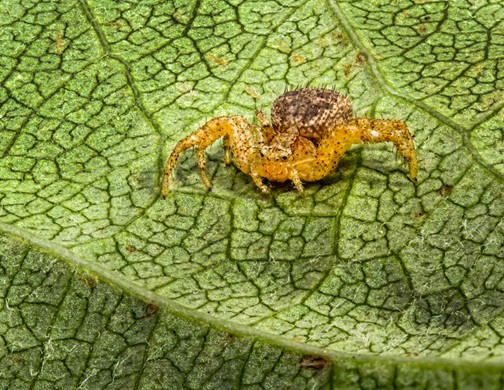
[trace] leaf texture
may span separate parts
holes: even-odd
[[[504,105],[504,7],[497,1],[374,1],[144,1],[140,2],[79,0],[23,2],[4,0],[0,5],[0,273],[3,304],[0,311],[0,388],[274,388],[501,388],[503,379],[504,289]],[[186,151],[177,166],[175,188],[166,199],[160,198],[160,172],[175,143],[215,116],[240,114],[252,120],[255,109],[269,111],[272,101],[285,90],[307,85],[332,87],[351,98],[356,116],[405,120],[415,137],[420,169],[418,185],[408,180],[407,169],[389,144],[352,147],[331,177],[306,186],[306,194],[300,197],[290,184],[275,186],[270,196],[259,192],[249,177],[224,164],[220,141],[208,149],[208,169],[215,187],[208,193],[200,179],[194,154]]]

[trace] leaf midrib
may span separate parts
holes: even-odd
[[[181,318],[206,326],[240,336],[262,341],[274,346],[301,352],[307,355],[314,355],[321,356],[335,363],[344,363],[361,364],[368,363],[397,364],[411,364],[428,369],[445,370],[466,369],[472,371],[484,369],[500,371],[502,367],[500,363],[473,361],[461,358],[451,359],[436,357],[412,357],[341,352],[295,341],[244,325],[209,315],[203,312],[192,310],[167,298],[145,289],[121,276],[89,260],[82,258],[63,246],[48,240],[31,231],[4,223],[0,221],[0,234],[29,245],[32,247],[55,256],[69,266],[71,270],[79,269],[92,274],[100,280],[131,295],[145,302],[152,303]]]

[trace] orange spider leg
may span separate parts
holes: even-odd
[[[232,150],[230,144],[229,135],[226,134],[223,139],[224,155],[224,161],[226,165],[227,165],[231,164],[232,160]]]
[[[405,161],[409,164],[410,176],[412,180],[417,181],[418,166],[413,138],[405,122],[398,120],[384,120],[360,118],[350,122],[351,130],[361,135],[361,142],[367,143],[390,142],[394,144]]]
[[[416,181],[418,170],[416,155],[412,137],[406,125],[403,121],[395,120],[383,120],[359,118],[350,120],[344,124],[338,125],[330,132],[323,137],[317,149],[317,154],[312,161],[298,162],[300,169],[305,167],[300,175],[302,180],[311,181],[316,181],[321,179],[334,170],[345,152],[354,144],[363,143],[377,143],[390,141],[396,146],[402,156],[409,164],[411,179]]]
[[[270,142],[271,138],[272,140],[275,135],[275,132],[273,126],[272,126],[270,121],[266,115],[262,110],[256,110],[255,114],[257,118],[261,125],[262,131],[264,137],[264,141],[266,144]]]
[[[233,134],[237,126],[239,127],[244,123],[248,125],[245,118],[237,116],[231,117],[219,117],[211,120],[199,129],[177,143],[168,160],[164,169],[162,181],[162,194],[165,198],[170,190],[172,182],[172,174],[180,154],[191,147],[196,147],[196,153],[198,166],[201,177],[206,187],[211,190],[212,184],[206,172],[206,164],[205,149],[219,138],[224,136],[225,158],[226,163],[231,161],[231,150],[229,140],[229,136]]]
[[[306,171],[303,171],[302,167],[307,167],[309,172],[313,170],[313,162],[317,160],[317,156],[318,152],[316,147],[311,140],[304,137],[298,137],[294,144],[293,149],[292,163],[290,164],[288,176],[293,183],[298,192],[301,194],[305,191],[301,180],[306,180]]]

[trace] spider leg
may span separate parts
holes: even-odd
[[[273,127],[270,121],[266,115],[262,110],[256,110],[256,117],[260,123],[261,125],[263,135],[267,144],[275,135],[275,132]]]
[[[179,142],[178,142],[167,161],[163,172],[162,179],[162,188],[161,192],[163,197],[167,196],[170,190],[173,180],[172,173],[178,160],[180,154],[186,150],[194,146],[194,138],[192,134]]]
[[[261,126],[266,127],[271,127],[271,123],[267,116],[266,115],[262,110],[256,110],[255,114],[261,125]]]
[[[415,149],[412,136],[404,122],[399,120],[389,120],[367,119],[361,119],[355,119],[349,122],[346,126],[350,123],[349,130],[360,137],[360,141],[366,143],[391,142],[395,145],[398,151],[406,162],[409,164],[410,176],[412,180],[417,181],[418,166]]]
[[[200,175],[205,185],[210,191],[212,184],[206,172],[206,162],[205,149],[218,139],[224,136],[227,138],[236,130],[238,123],[243,123],[245,119],[237,116],[231,117],[220,117],[212,119],[203,126],[182,140],[176,145],[167,162],[164,169],[162,179],[162,196],[166,197],[170,190],[172,183],[172,174],[181,153],[190,148],[195,146]],[[231,150],[229,139],[224,141],[225,153],[225,159],[230,158]]]
[[[228,135],[225,135],[223,139],[224,155],[224,161],[226,165],[230,165],[231,163],[231,158],[232,152],[230,144],[230,140]]]
[[[393,120],[383,120],[361,118],[357,119],[353,119],[343,124],[337,126],[331,131],[326,134],[321,141],[317,150],[316,162],[317,162],[315,169],[308,174],[308,179],[301,177],[305,180],[314,181],[320,179],[335,169],[342,156],[353,144],[364,143],[376,143],[389,141],[393,143],[403,158],[409,164],[411,180],[416,181],[418,171],[418,167],[415,150],[412,137],[406,125],[403,121]]]
[[[254,182],[259,189],[264,193],[269,193],[270,191],[269,187],[262,182],[261,177],[256,170],[252,168],[250,174]]]
[[[304,189],[303,185],[299,176],[299,172],[297,170],[293,169],[291,172],[290,177],[290,179],[293,183],[300,195],[304,193]]]
[[[197,148],[196,154],[198,167],[199,168],[200,176],[208,190],[211,191],[212,187],[212,184],[210,179],[207,174],[206,169],[206,162],[205,149],[203,148]]]

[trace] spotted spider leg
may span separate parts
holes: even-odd
[[[297,190],[301,195],[304,191],[304,189],[300,175],[300,172],[297,167],[300,165],[309,164],[313,161],[317,161],[317,149],[313,142],[307,138],[303,137],[298,137],[293,144],[293,157],[288,160],[293,160],[294,163],[289,164],[288,175],[289,178],[293,183]]]
[[[337,126],[323,137],[317,148],[317,153],[310,159],[295,161],[292,165],[298,167],[300,179],[306,181],[316,181],[321,179],[326,176],[335,169],[344,153],[354,144],[363,143],[369,143],[392,142],[396,147],[403,158],[409,165],[411,179],[416,181],[418,171],[418,167],[416,155],[412,137],[405,123],[399,120],[385,120],[358,118]]]
[[[249,123],[246,118],[239,116],[226,116],[212,119],[200,128],[188,136],[177,143],[170,156],[164,168],[162,180],[162,195],[166,198],[171,188],[173,180],[172,175],[180,154],[191,147],[195,147],[198,166],[201,178],[208,190],[212,190],[212,183],[206,172],[206,162],[205,149],[212,144],[219,138],[224,137],[223,143],[224,147],[224,160],[226,164],[231,163],[231,157],[234,156],[235,163],[241,171],[248,175],[251,175],[256,185],[263,191],[267,191],[267,188],[262,181],[261,178],[253,168],[251,170],[251,164],[263,143],[263,136],[260,128]]]
[[[275,134],[274,128],[273,127],[270,121],[266,115],[262,110],[256,110],[255,114],[257,118],[261,125],[262,131],[264,137],[264,141],[265,143],[269,143],[273,138]]]

